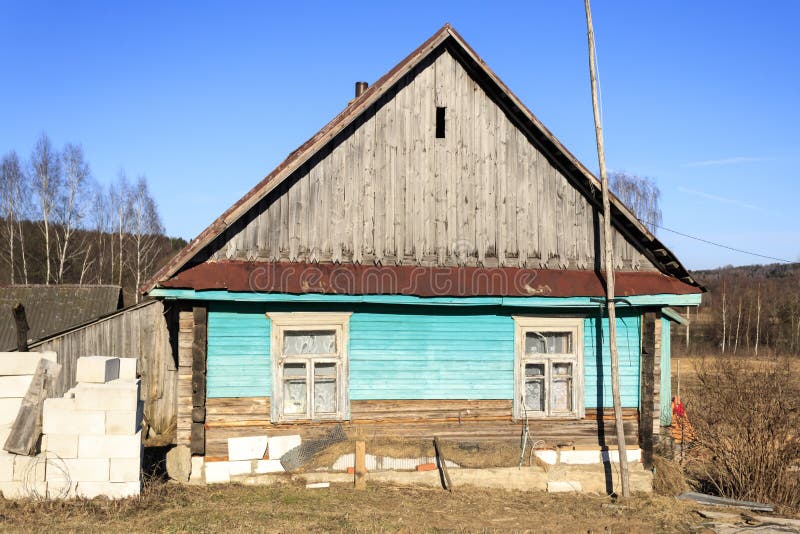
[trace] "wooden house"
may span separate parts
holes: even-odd
[[[535,117],[448,24],[365,91],[362,84],[348,106],[197,237],[141,289],[180,308],[178,392],[178,441],[209,457],[225,456],[227,437],[263,434],[317,436],[338,424],[377,436],[439,437],[464,440],[517,439],[527,418],[532,436],[553,445],[614,446],[609,356],[601,271],[602,215],[600,183]],[[612,201],[622,398],[628,445],[650,451],[659,426],[664,392],[669,390],[669,306],[698,306],[703,291],[678,260],[616,197]]]

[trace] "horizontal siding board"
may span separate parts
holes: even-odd
[[[407,400],[418,399],[513,399],[514,323],[509,315],[471,314],[447,314],[434,310],[414,310],[418,313],[356,313],[350,318],[350,400],[389,399]],[[481,335],[465,334],[478,331]]]
[[[349,349],[350,365],[349,392],[351,400],[423,400],[442,399],[509,400],[513,399],[514,321],[509,311],[501,308],[454,309],[442,307],[410,306],[383,311],[371,306],[352,305],[351,309]],[[270,356],[270,325],[265,313],[270,305],[266,303],[212,302],[209,309],[208,358],[208,398],[264,397],[271,395]],[[598,317],[584,319],[584,391],[586,408],[612,407],[610,380],[610,359],[607,321],[600,327]],[[637,408],[639,403],[639,365],[640,321],[634,311],[621,311],[618,323],[622,399],[624,407]],[[541,310],[543,314],[550,316],[552,311]]]
[[[231,303],[220,303],[214,302],[209,304],[208,323],[208,340],[207,397],[212,398],[235,397],[263,397],[271,395],[270,359],[269,354],[270,332],[270,324],[265,315],[262,304]]]

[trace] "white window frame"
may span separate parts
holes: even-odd
[[[273,313],[265,314],[271,322],[271,366],[272,374],[271,421],[276,423],[287,422],[296,422],[349,420],[349,319],[352,313],[310,312],[287,312]],[[293,331],[335,331],[336,352],[329,354],[297,355],[285,356],[283,351],[284,333]],[[307,410],[305,414],[284,414],[283,405],[284,380],[283,371],[285,363],[306,363],[306,406]],[[314,363],[336,363],[337,409],[336,413],[314,414]]]
[[[543,363],[545,368],[545,412],[527,410],[527,418],[532,419],[582,419],[585,414],[584,391],[584,353],[583,318],[549,318],[525,316],[514,316],[515,328],[514,398],[513,403],[514,419],[523,421],[526,416],[524,405],[525,381],[525,365],[532,363]],[[552,412],[550,404],[550,392],[552,381],[552,363],[573,363],[572,412]],[[572,351],[567,354],[556,354],[526,355],[525,350],[525,342],[526,334],[533,331],[542,333],[551,332],[569,332],[572,336]]]

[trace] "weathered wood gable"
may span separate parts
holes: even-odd
[[[535,145],[444,44],[404,76],[365,113],[212,243],[210,259],[403,264],[434,266],[463,265],[593,269],[599,265],[602,217],[595,205]],[[656,269],[618,230],[614,235],[616,268],[624,270]],[[436,107],[445,108],[444,138],[436,138]]]

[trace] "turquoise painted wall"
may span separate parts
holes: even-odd
[[[602,329],[600,327],[601,321],[599,317],[584,319],[584,378],[585,408],[613,407],[613,402],[610,377],[611,373],[610,361],[609,324],[607,318],[602,319]],[[623,407],[638,408],[639,404],[640,376],[640,316],[620,308],[617,319],[617,329],[621,399]]]
[[[264,304],[214,302],[209,304],[208,323],[207,383],[207,397],[254,397],[271,395],[270,338],[270,323],[264,314]]]
[[[270,303],[238,303],[210,302],[209,309],[207,396],[212,397],[268,396],[271,392],[269,347],[270,326],[265,314],[267,310],[280,311],[353,311],[350,321],[350,399],[513,399],[514,331],[513,313],[520,312],[504,308],[456,308],[441,306],[332,305],[324,307],[310,304],[295,306]],[[587,318],[584,322],[585,407],[612,406],[607,321],[601,333],[598,328],[600,318]],[[624,407],[637,407],[639,395],[639,351],[640,329],[638,312],[622,311],[618,321],[622,399]]]
[[[350,400],[385,399],[513,399],[514,323],[510,315],[491,315],[484,310],[472,314],[446,309],[426,309],[417,313],[353,313],[350,322]]]

